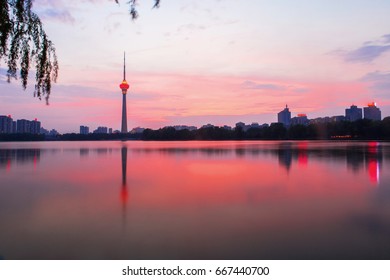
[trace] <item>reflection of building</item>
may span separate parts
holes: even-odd
[[[288,171],[290,170],[292,162],[292,154],[291,143],[287,143],[280,146],[279,146],[277,150],[278,154],[278,159],[279,165],[283,167]]]
[[[346,159],[347,167],[353,171],[354,173],[358,173],[364,166],[364,153],[356,149],[347,149],[346,152]]]
[[[286,104],[286,108],[280,112],[278,114],[278,123],[282,123],[285,126],[289,126],[291,123],[291,112],[290,112],[288,107]]]
[[[41,154],[41,150],[39,149],[0,149],[0,169],[4,167],[7,169],[10,169],[13,162],[15,162],[18,164],[32,163],[36,165],[40,159]]]
[[[377,184],[379,183],[380,175],[380,165],[382,162],[382,148],[379,144],[378,142],[370,142],[367,149],[366,154],[366,166],[370,180],[373,183]]]
[[[298,164],[304,166],[306,166],[308,163],[308,158],[307,143],[305,142],[299,142],[298,145]]]
[[[380,121],[381,119],[381,112],[379,108],[378,108],[374,102],[368,104],[368,107],[364,107],[364,118],[366,119]]]
[[[89,134],[89,127],[87,126],[80,126],[80,134],[85,135]]]
[[[357,120],[362,119],[362,109],[357,107],[358,106],[352,105],[349,109],[345,109],[345,117],[347,121],[351,121],[352,122]]]

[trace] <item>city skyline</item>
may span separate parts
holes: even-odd
[[[361,108],[354,104],[344,110],[345,114],[344,115],[324,116],[318,116],[314,118],[309,118],[307,114],[297,112],[291,113],[288,106],[287,103],[282,111],[274,113],[275,117],[275,121],[268,123],[257,120],[247,123],[240,121],[233,124],[225,124],[217,125],[209,122],[196,126],[185,124],[176,124],[157,128],[172,127],[176,130],[181,130],[186,129],[191,130],[195,130],[199,128],[215,127],[219,127],[230,130],[235,127],[241,127],[245,130],[251,127],[254,128],[258,128],[268,126],[273,123],[281,123],[287,127],[299,124],[305,125],[319,123],[346,121],[353,122],[362,119],[366,119],[376,121],[380,121],[389,116],[383,116],[382,118],[381,110],[375,102],[370,102],[365,107]],[[75,130],[69,133],[87,134],[94,133],[112,134],[110,133],[141,133],[146,129],[150,129],[150,127],[142,127],[138,126],[130,129],[123,132],[123,122],[125,115],[122,114],[122,122],[121,129],[117,129],[100,124],[94,129],[88,125],[84,124],[80,124]],[[3,118],[12,120],[11,115],[0,115],[0,133],[10,133],[3,129]],[[16,123],[22,120],[14,120],[15,126],[14,131],[20,133],[18,128],[16,130]],[[124,98],[122,105],[126,104]],[[57,130],[53,129],[57,135],[58,134]],[[31,122],[37,122],[37,118]],[[123,82],[119,85],[122,86]],[[23,118],[22,121],[26,121]],[[48,131],[42,127],[46,131]]]
[[[125,5],[119,6],[109,1],[53,1],[35,0],[34,9],[42,19],[46,30],[57,49],[60,65],[59,82],[53,86],[49,107],[44,102],[32,97],[34,75],[30,75],[29,87],[25,93],[21,88],[20,81],[5,82],[5,65],[0,64],[0,102],[4,105],[2,114],[17,116],[22,119],[38,118],[49,127],[55,127],[62,133],[77,132],[79,124],[94,127],[102,125],[119,129],[121,109],[120,97],[117,91],[117,82],[122,70],[120,61],[124,49],[128,57],[128,73],[132,86],[127,105],[129,127],[146,127],[155,128],[182,124],[199,126],[208,123],[219,125],[231,125],[240,121],[247,123],[262,121],[268,123],[275,122],[275,113],[286,104],[314,118],[341,114],[352,100],[357,104],[366,104],[375,100],[385,116],[390,115],[389,86],[390,31],[387,27],[390,22],[386,12],[390,9],[390,3],[382,1],[371,3],[346,1],[342,4],[331,1],[299,1],[294,4],[284,1],[275,1],[268,3],[261,1],[255,3],[226,1],[172,1],[165,3],[158,9],[150,10],[150,3],[142,2],[139,6],[140,18],[132,22]],[[66,39],[60,34],[69,34]]]

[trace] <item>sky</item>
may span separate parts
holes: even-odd
[[[138,0],[139,19],[132,21],[129,15],[127,1],[93,0],[35,0],[33,10],[40,16],[49,37],[55,45],[60,65],[58,82],[54,84],[48,106],[45,101],[33,97],[34,73],[30,73],[29,87],[24,91],[19,80],[6,83],[4,62],[0,61],[0,115],[10,115],[15,119],[38,119],[46,129],[56,128],[60,133],[79,132],[79,125],[88,125],[91,131],[101,125],[120,130],[122,96],[118,85],[122,82],[123,52],[126,51],[127,77],[130,87],[127,97],[128,128],[141,127],[158,128],[170,125],[199,125],[208,124],[233,126],[238,121],[265,123],[276,122],[278,112],[288,105],[293,116],[304,112],[311,118],[345,114],[345,109],[353,104],[363,108],[369,102],[376,102],[384,118],[390,114],[390,0],[315,0],[272,0],[180,0],[161,1],[160,9],[152,9],[154,0]]]

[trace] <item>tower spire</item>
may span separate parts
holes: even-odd
[[[123,80],[126,80],[126,68],[125,55],[125,51],[124,54],[124,69],[123,76],[124,74]]]

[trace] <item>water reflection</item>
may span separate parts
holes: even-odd
[[[315,144],[307,142],[280,142],[273,145],[258,144],[250,145],[237,145],[233,148],[229,146],[225,147],[212,146],[198,147],[132,147],[130,149],[132,153],[152,154],[150,153],[173,154],[176,156],[207,156],[213,158],[219,157],[226,158],[235,158],[256,157],[261,159],[265,156],[277,157],[280,167],[289,172],[294,165],[304,167],[310,164],[309,161],[326,161],[346,162],[348,169],[357,175],[364,167],[372,184],[378,184],[380,179],[381,167],[384,156],[390,161],[390,152],[383,153],[383,143],[375,142],[342,144],[341,148],[336,145],[327,145]],[[74,152],[76,149],[0,149],[0,169],[10,170],[14,163],[21,164],[32,164],[36,167],[41,158],[42,154],[49,152],[52,154],[60,152],[67,153]],[[81,158],[86,158],[92,153],[101,157],[121,150],[122,158],[122,169],[126,171],[126,167],[127,153],[127,146],[120,148],[114,148],[100,147],[96,148],[82,147],[77,149]],[[123,181],[127,178],[124,171]],[[123,189],[123,198],[127,192]]]
[[[27,164],[31,163],[32,164],[36,167],[36,166],[40,159],[41,155],[41,150],[39,149],[0,149],[0,169],[3,169],[10,170],[15,163],[18,164]]]
[[[377,259],[390,258],[390,173],[387,167],[390,160],[390,145],[386,143],[368,142],[198,142],[131,142],[94,142],[9,145],[0,144],[0,255],[8,259],[307,259]]]
[[[120,195],[122,206],[123,227],[125,230],[126,224],[126,208],[128,200],[127,180],[127,147],[122,147],[121,150],[121,157],[122,177],[122,182]]]

